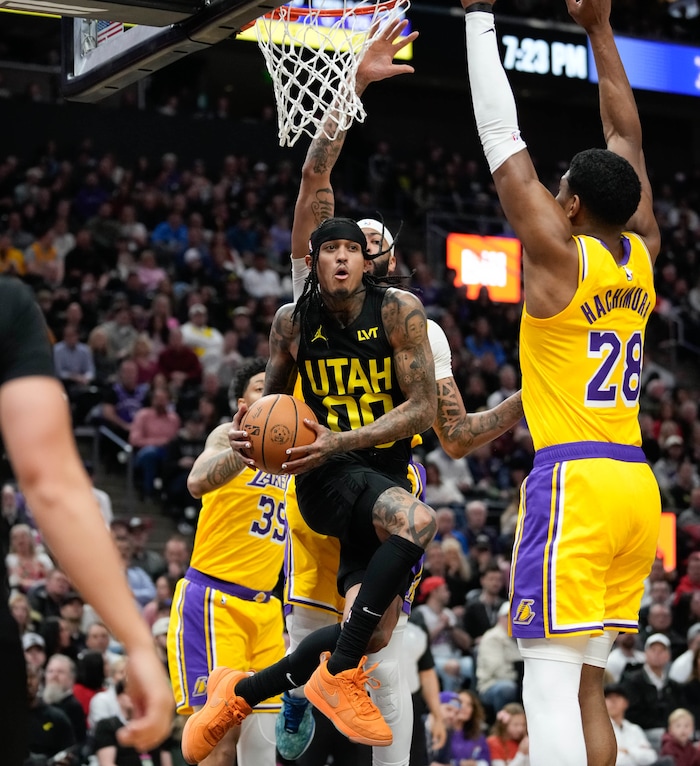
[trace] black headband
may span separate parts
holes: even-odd
[[[317,255],[322,245],[326,242],[337,240],[347,240],[357,243],[361,248],[364,255],[366,256],[367,243],[366,237],[362,230],[355,221],[345,218],[332,218],[326,220],[312,232],[309,245],[311,254]]]

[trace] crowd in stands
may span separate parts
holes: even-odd
[[[124,444],[132,446],[138,493],[188,534],[195,530],[198,505],[186,490],[186,477],[211,428],[230,417],[228,387],[241,360],[267,354],[269,329],[278,305],[291,299],[290,229],[299,176],[288,163],[272,164],[256,157],[227,155],[216,168],[168,154],[126,166],[110,153],[98,154],[88,141],[71,157],[51,141],[39,156],[0,159],[0,272],[31,284],[52,336],[57,374],[64,382],[76,426],[105,426],[116,439],[102,439],[101,469],[123,472]],[[429,431],[417,453],[427,467],[427,499],[438,513],[439,533],[426,552],[426,569],[413,618],[427,630],[443,690],[445,715],[454,721],[453,747],[470,738],[480,741],[484,721],[498,728],[490,756],[435,754],[435,764],[462,758],[493,763],[527,764],[527,747],[520,699],[520,661],[506,628],[505,602],[520,483],[533,465],[533,445],[525,422],[508,434],[457,462],[447,456]],[[610,707],[628,705],[623,721],[641,726],[656,760],[671,713],[681,707],[700,717],[700,456],[699,383],[687,370],[661,365],[661,354],[652,344],[647,347],[641,390],[642,445],[661,487],[665,508],[677,521],[677,564],[665,568],[660,558],[649,577],[638,637],[620,636],[611,660]],[[429,210],[467,212],[488,227],[508,231],[482,165],[435,144],[409,160],[393,158],[387,142],[370,161],[362,189],[335,188],[338,215],[375,217],[379,199],[388,218],[406,222],[397,247],[401,272],[445,331],[451,346],[454,374],[469,412],[495,405],[518,389],[518,305],[494,304],[485,290],[473,301],[440,274],[422,249],[421,223]],[[46,672],[32,677],[38,706],[63,704],[78,743],[97,730],[90,699],[101,699],[112,716],[124,716],[128,700],[118,693],[123,659],[107,631],[42,549],[28,510],[11,482],[2,489],[2,517],[12,547],[7,558],[13,612],[22,626],[28,663]],[[657,272],[658,302],[649,337],[662,337],[670,316],[684,323],[690,339],[700,326],[700,187],[692,170],[655,174],[657,213],[664,234]],[[174,583],[187,567],[188,539],[175,534],[160,555],[149,549],[144,521],[113,519],[108,497],[100,497],[101,508],[121,554],[133,594],[162,644]]]

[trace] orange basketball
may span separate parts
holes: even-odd
[[[252,447],[245,451],[249,457],[255,460],[259,468],[269,473],[280,474],[282,464],[287,460],[286,449],[311,444],[316,438],[314,431],[303,423],[304,418],[316,421],[314,413],[306,403],[290,395],[282,394],[271,394],[261,398],[250,406],[243,418],[241,429],[247,432]]]

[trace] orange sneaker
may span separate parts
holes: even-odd
[[[235,687],[242,678],[253,675],[249,672],[235,671],[225,667],[218,667],[213,670],[209,676],[207,684],[207,700],[204,706],[188,718],[182,732],[181,748],[184,759],[191,764],[196,764],[206,758],[229,730],[234,726],[241,723],[251,712],[251,708],[245,700],[235,694]]]
[[[387,746],[392,744],[393,738],[392,733],[378,709],[371,700],[365,688],[366,683],[373,688],[379,688],[379,682],[368,674],[376,668],[377,664],[365,671],[363,666],[367,658],[363,656],[357,668],[344,671],[334,676],[327,671],[328,652],[321,656],[321,663],[305,686],[305,694],[311,703],[333,723],[336,728],[353,742],[373,746]]]

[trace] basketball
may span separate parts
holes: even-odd
[[[315,432],[304,424],[304,418],[316,421],[314,413],[306,403],[290,395],[282,394],[270,394],[253,403],[245,414],[240,427],[247,432],[251,448],[245,451],[247,456],[255,460],[258,467],[269,473],[280,474],[282,464],[287,460],[286,449],[311,444],[316,438]]]

